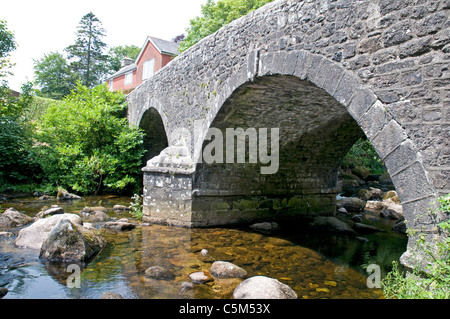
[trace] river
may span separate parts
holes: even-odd
[[[325,298],[329,299],[342,298],[373,299],[382,298],[382,289],[368,288],[366,267],[370,264],[380,265],[382,278],[389,270],[393,260],[397,260],[406,249],[407,236],[390,231],[391,224],[380,225],[388,231],[363,236],[369,241],[362,241],[355,238],[322,233],[295,226],[272,234],[263,234],[253,231],[249,227],[232,228],[188,229],[156,225],[144,225],[130,216],[128,212],[115,213],[111,210],[108,214],[114,218],[126,217],[138,225],[134,230],[122,232],[101,230],[109,244],[81,270],[81,288],[68,288],[67,279],[71,274],[64,268],[47,265],[40,260],[36,251],[14,247],[15,236],[0,239],[0,286],[9,289],[3,299],[65,299],[72,298],[97,299],[105,292],[117,292],[125,298],[179,299],[203,299],[232,298],[232,292],[241,279],[215,279],[204,284],[196,284],[193,290],[180,292],[182,281],[190,281],[188,276],[191,272],[209,270],[212,262],[218,260],[229,261],[245,269],[249,277],[259,275],[275,278],[291,287],[300,298],[308,299]],[[1,204],[0,211],[12,207],[33,217],[45,205],[59,204],[67,213],[78,213],[83,207],[103,206],[110,209],[117,204],[129,206],[130,197],[112,196],[90,196],[79,200],[60,202],[55,200],[41,201],[36,198],[20,198]],[[162,266],[175,273],[175,279],[169,281],[149,279],[143,274],[149,266]],[[209,252],[205,257],[200,253],[204,248]],[[16,236],[18,228],[12,231]]]

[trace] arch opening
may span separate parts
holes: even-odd
[[[142,166],[146,165],[148,161],[154,157],[159,155],[161,151],[168,147],[168,141],[165,129],[164,124],[160,115],[155,108],[149,108],[143,115],[141,120],[139,126],[145,133],[144,138],[144,147],[146,152],[143,157],[142,162]]]
[[[241,128],[245,131],[278,128],[279,132],[279,167],[275,174],[261,175],[261,167],[268,166],[260,162],[251,163],[249,151],[250,137],[246,135],[246,163],[199,163],[196,168],[193,180],[193,187],[198,195],[193,198],[192,210],[208,213],[209,223],[220,224],[251,222],[256,220],[289,218],[300,215],[305,216],[314,214],[331,215],[335,213],[338,170],[344,157],[359,138],[364,137],[363,132],[344,106],[326,92],[310,82],[289,75],[267,75],[242,85],[228,98],[219,111],[210,127],[221,130],[222,136],[227,137],[226,130]],[[203,158],[212,150],[208,146],[211,141],[205,140],[203,144]],[[227,153],[226,147],[228,140],[224,144],[223,154]]]

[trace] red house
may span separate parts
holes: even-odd
[[[122,91],[126,93],[130,92],[151,77],[155,73],[171,61],[178,52],[178,44],[176,43],[148,36],[135,62],[128,58],[125,58],[122,62],[122,68],[117,72],[106,79],[109,88],[112,90]]]

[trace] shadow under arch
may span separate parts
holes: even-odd
[[[168,140],[165,129],[163,121],[158,111],[154,108],[150,107],[149,109],[145,111],[138,126],[144,131],[144,147],[146,150],[142,160],[142,166],[146,165],[148,160],[152,159],[154,157],[159,155],[161,151],[168,147]]]

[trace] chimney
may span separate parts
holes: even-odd
[[[132,64],[133,62],[133,60],[128,57],[124,57],[121,64],[121,67],[124,67]]]

